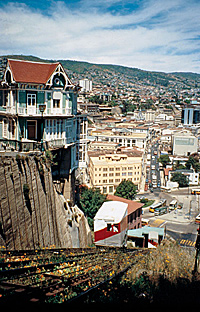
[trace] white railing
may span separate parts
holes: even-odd
[[[3,106],[1,110],[7,112],[5,113],[16,114],[16,106]]]
[[[16,106],[7,106],[6,108],[6,112],[13,114],[16,114]]]
[[[50,139],[52,140],[48,141],[48,145],[52,147],[56,147],[63,146],[66,144],[66,139],[64,138],[60,138],[58,139]]]
[[[67,116],[71,115],[71,108],[61,109],[63,108],[48,108],[44,111],[43,115],[46,116],[58,116],[63,115]],[[41,116],[41,112],[40,112],[39,108],[37,108],[33,106],[27,107],[28,108],[24,107],[19,107],[18,110],[18,114],[21,115],[28,115]],[[15,111],[16,113],[16,109],[15,107]]]

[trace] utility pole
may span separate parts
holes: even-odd
[[[195,262],[194,271],[192,272],[196,273],[200,273],[200,226],[197,231],[198,232],[195,246],[196,250]]]

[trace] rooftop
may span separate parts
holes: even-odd
[[[34,83],[41,84],[45,84],[48,80],[55,70],[59,63],[46,63],[34,62],[18,60],[14,60],[8,59],[8,63],[12,72],[15,82]]]
[[[108,195],[107,198],[108,200],[117,201],[118,201],[128,204],[128,215],[134,212],[138,209],[142,207],[144,204],[131,200],[125,199],[121,197],[113,195]]]
[[[114,151],[108,150],[89,151],[88,152],[88,156],[91,157],[98,157],[102,155],[110,156],[117,155],[127,155],[129,157],[142,157],[142,152],[135,148],[135,149],[132,148],[128,150],[129,149],[125,149],[121,148],[119,149]]]
[[[159,235],[165,236],[164,235],[164,228],[160,228],[154,227],[144,226],[144,227],[136,229],[128,230],[128,236],[131,237],[140,237],[142,238],[144,234],[149,234],[151,232],[155,232]]]
[[[121,202],[117,201],[107,201],[109,202],[104,202],[96,214],[94,220],[101,219],[105,220],[109,222],[119,223],[123,218],[125,216],[128,204],[126,203]]]

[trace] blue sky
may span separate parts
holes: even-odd
[[[33,55],[48,59],[69,59],[100,63],[116,64],[150,70],[170,72],[175,71],[190,71],[200,73],[200,0],[194,0],[98,0],[78,0],[52,1],[22,0],[20,1],[0,1],[0,54],[20,54]]]

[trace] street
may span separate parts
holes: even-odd
[[[166,234],[170,235],[173,239],[177,240],[178,243],[184,246],[188,246],[193,247],[196,239],[198,224],[195,223],[195,218],[200,212],[200,200],[198,195],[191,195],[191,187],[181,188],[177,190],[170,193],[165,192],[161,192],[161,186],[162,184],[158,158],[160,157],[159,145],[156,140],[149,148],[148,153],[149,155],[147,159],[150,161],[150,166],[147,166],[146,177],[146,184],[147,182],[150,190],[141,194],[150,200],[155,200],[155,204],[156,203],[163,199],[166,199],[166,205],[169,206],[170,202],[175,199],[179,203],[183,203],[183,208],[174,210],[165,214],[159,216],[155,216],[153,212],[149,212],[149,207],[143,209],[143,218],[149,220],[149,225],[157,227],[165,227],[166,231]]]
[[[167,201],[167,206],[173,199],[177,199],[178,203],[183,203],[183,208],[174,210],[170,212],[159,216],[155,216],[154,213],[149,212],[149,207],[143,208],[143,218],[149,220],[149,225],[157,227],[165,227],[166,231],[166,234],[170,235],[174,239],[178,241],[181,245],[185,246],[194,247],[194,243],[196,239],[198,224],[195,223],[195,219],[196,215],[200,213],[199,209],[198,200],[195,195],[188,195],[188,190],[186,196],[185,194],[186,190],[181,190],[174,192],[170,193],[159,192],[157,191],[153,193],[146,193],[142,195],[149,199],[154,199],[156,203],[165,198]]]

